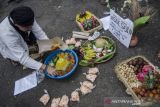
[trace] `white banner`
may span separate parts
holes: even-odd
[[[110,19],[109,30],[120,42],[128,48],[129,46],[133,31],[133,22],[129,19],[124,19],[117,14],[112,10],[110,10]]]

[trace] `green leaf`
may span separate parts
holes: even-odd
[[[137,29],[143,26],[148,22],[149,22],[149,21],[151,17],[149,16],[143,16],[145,17],[141,17],[139,18],[134,21],[134,29]]]
[[[75,46],[74,45],[70,45],[67,47],[71,50],[75,48]]]

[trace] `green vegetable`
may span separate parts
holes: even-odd
[[[75,45],[70,45],[67,47],[71,50],[75,48]]]
[[[113,46],[108,49],[113,50]]]
[[[137,29],[143,26],[148,22],[149,22],[149,21],[151,17],[149,16],[143,16],[145,17],[141,17],[139,18],[134,21],[134,29]]]
[[[92,23],[88,22],[88,26],[91,30],[92,28]]]
[[[113,45],[110,43],[108,41],[106,47],[109,49],[113,48]]]
[[[59,58],[57,55],[56,58],[53,60],[54,66]]]
[[[147,86],[147,88],[152,89],[153,89],[155,85],[156,79],[154,76],[154,75],[153,71],[149,71],[147,74],[146,76],[145,74],[145,82],[144,82]]]
[[[97,39],[95,42],[95,46],[98,48],[103,48],[107,43],[105,39],[101,38]]]
[[[110,54],[106,54],[106,55],[96,59],[95,62],[96,63],[97,61],[97,63],[102,61],[106,59],[112,58],[113,54],[114,53],[108,53]]]

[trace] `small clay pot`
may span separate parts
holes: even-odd
[[[138,43],[138,37],[134,35],[133,35],[130,42],[130,47],[135,47]]]

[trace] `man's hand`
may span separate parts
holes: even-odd
[[[48,66],[44,64],[43,63],[40,69],[41,70],[45,72],[46,71],[49,73],[47,74],[54,75],[58,75],[58,74],[55,69],[56,68],[54,68],[50,66]]]
[[[55,69],[56,68],[54,68],[50,66],[48,66],[47,70],[48,74],[53,75],[58,75],[58,74]]]

